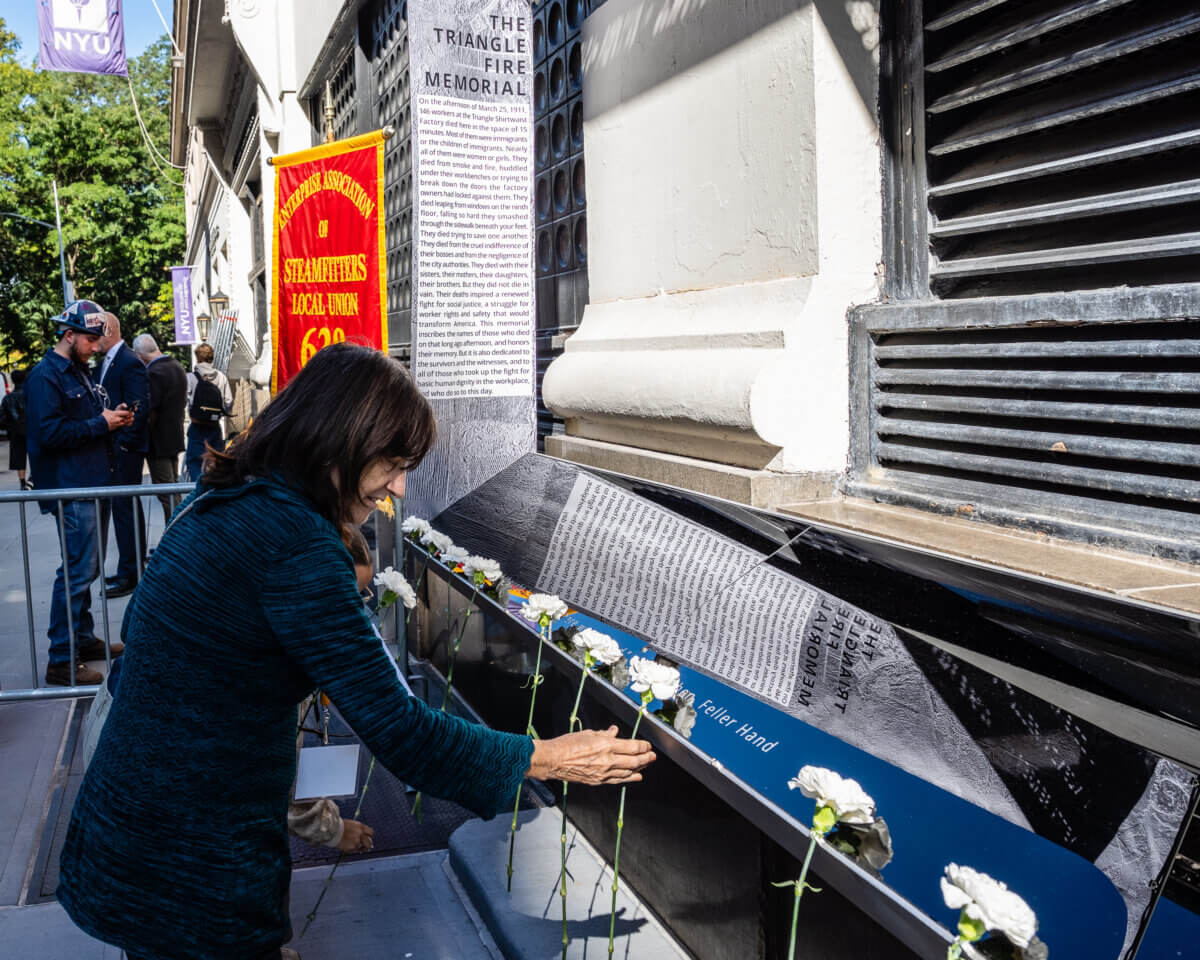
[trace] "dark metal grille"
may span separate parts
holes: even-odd
[[[355,62],[354,51],[350,50],[335,72],[329,84],[334,104],[334,121],[335,139],[339,140],[358,135],[358,107],[356,95]],[[323,128],[324,103],[320,101],[320,109],[318,113]]]
[[[365,46],[369,53],[376,127],[392,125],[396,134],[385,144],[384,165],[384,209],[387,252],[387,300],[389,344],[405,350],[411,343],[412,260],[412,210],[413,206],[410,83],[408,68],[407,5],[403,0],[381,0],[372,7],[368,19],[372,35]]]
[[[1200,6],[1193,0],[906,0],[885,9],[889,54],[883,59],[881,92],[891,161],[884,186],[895,209],[889,224],[888,301],[852,312],[854,462],[850,492],[1189,559],[1200,557],[1200,195]]]
[[[564,329],[573,329],[579,324],[588,299],[585,165],[583,147],[582,46],[581,26],[586,15],[600,3],[589,0],[541,0],[533,4],[535,135],[535,165],[537,345],[538,372],[537,391],[539,444],[549,434],[562,431],[562,421],[551,414],[541,399],[541,381],[546,367],[562,348],[553,335]]]
[[[244,123],[234,155],[232,168],[235,172],[240,169],[248,150],[252,145],[257,146],[257,139],[259,131],[258,124],[258,109],[256,104],[251,110]]]
[[[1194,281],[1200,252],[1200,7],[1192,0],[930,0],[925,3],[924,42],[925,143],[932,293],[944,298]]]
[[[869,368],[873,467],[865,473],[870,483],[883,481],[916,492],[920,500],[971,513],[995,510],[1039,528],[1038,517],[1098,526],[1091,539],[1111,537],[1113,526],[1153,535],[1155,552],[1192,559],[1200,542],[1200,318],[1174,320],[879,331],[870,335]]]

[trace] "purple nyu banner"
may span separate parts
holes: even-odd
[[[39,44],[38,66],[45,70],[122,75],[128,74],[125,52],[121,0],[38,0]]]
[[[171,267],[174,302],[175,326],[174,342],[178,344],[193,344],[197,342],[194,323],[191,275],[191,268],[186,266]]]

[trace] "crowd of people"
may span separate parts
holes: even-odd
[[[185,477],[198,480],[206,449],[221,449],[225,441],[221,420],[232,412],[232,393],[226,376],[213,366],[213,349],[205,342],[195,348],[195,369],[189,374],[178,360],[163,353],[152,334],[142,332],[126,344],[118,317],[88,299],[72,303],[53,321],[56,343],[32,369],[12,371],[13,388],[0,406],[0,418],[10,438],[10,469],[17,471],[20,488],[41,490],[140,485],[147,470],[152,484],[171,484],[180,481],[180,455],[186,452]],[[50,647],[45,682],[49,685],[93,685],[103,678],[84,661],[105,659],[104,644],[95,634],[91,605],[93,582],[103,574],[101,560],[111,527],[117,555],[116,571],[105,580],[106,596],[116,599],[134,591],[148,554],[145,518],[139,497],[102,498],[99,510],[94,499],[41,500],[42,513],[61,513],[60,546],[62,560],[52,590],[48,636]],[[179,498],[164,494],[159,495],[165,527]],[[109,645],[112,657],[123,652],[121,642]]]

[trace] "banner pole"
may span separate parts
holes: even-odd
[[[325,84],[325,108],[324,112],[325,124],[325,143],[333,143],[335,139],[335,128],[334,124],[335,114],[330,84],[328,79]]]
[[[52,180],[52,184],[55,208],[57,235],[64,306],[68,305],[70,301],[65,264],[65,260],[60,211],[56,180]]]

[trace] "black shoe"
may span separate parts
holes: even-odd
[[[132,578],[124,578],[110,577],[105,579],[105,584],[106,596],[111,599],[126,596],[132,593],[136,587],[137,581]]]

